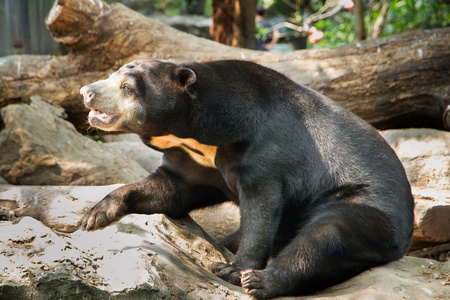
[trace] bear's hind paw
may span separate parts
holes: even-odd
[[[241,271],[241,286],[245,289],[246,293],[253,297],[252,298],[260,300],[267,299],[271,298],[271,294],[267,289],[269,285],[269,274],[261,270],[248,269]]]

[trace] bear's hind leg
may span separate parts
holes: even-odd
[[[248,293],[257,299],[266,299],[283,295],[293,295],[309,293],[343,281],[372,267],[384,264],[401,256],[393,242],[393,236],[389,222],[385,215],[375,208],[359,204],[351,204],[344,202],[334,202],[317,207],[309,216],[309,220],[299,231],[296,237],[282,250],[264,270],[245,270],[241,272],[241,283]]]

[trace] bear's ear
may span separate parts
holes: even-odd
[[[186,88],[188,88],[193,84],[195,83],[196,79],[196,75],[193,70],[192,70],[188,68],[179,68],[175,70],[176,77],[180,83],[180,84]]]

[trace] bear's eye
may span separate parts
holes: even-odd
[[[121,89],[125,92],[130,92],[131,90],[130,86],[126,84],[123,84],[121,87]]]

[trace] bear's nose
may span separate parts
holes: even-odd
[[[84,102],[87,104],[91,102],[94,98],[95,96],[95,92],[93,92],[91,88],[88,86],[83,86],[80,90],[80,94],[83,95],[84,99]]]

